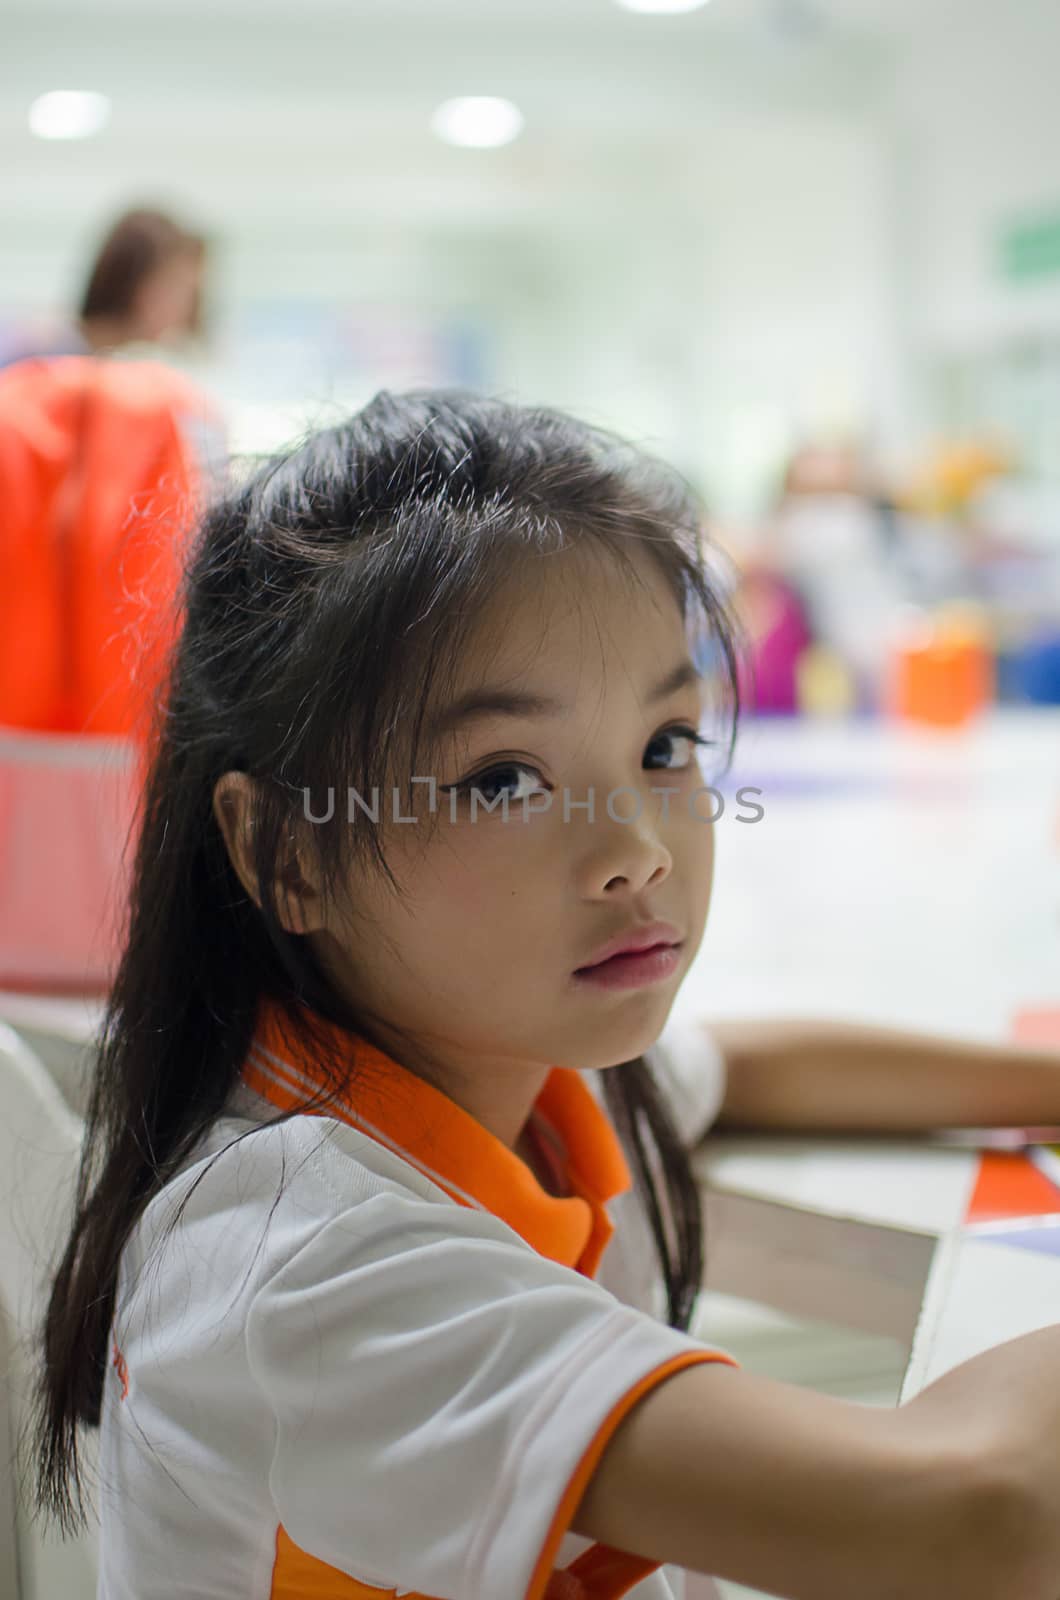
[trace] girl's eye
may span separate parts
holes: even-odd
[[[666,730],[655,736],[648,748],[649,753],[660,745],[664,746],[668,744],[689,745],[695,748],[709,746],[714,742],[703,737],[693,728],[687,725],[680,725]],[[686,770],[692,766],[694,757],[691,749],[684,759],[664,768],[664,770]]]
[[[508,791],[508,801],[526,801],[534,792],[545,787],[536,768],[526,763],[510,761],[454,785],[443,786],[443,791],[469,796],[473,789],[477,790],[485,804],[490,805],[500,799],[503,791]],[[682,771],[692,767],[694,747],[710,747],[714,741],[703,737],[689,725],[678,725],[655,736],[648,748],[645,764],[650,765],[650,753],[662,746],[662,770]],[[691,746],[682,759],[674,760],[666,748],[675,746]],[[519,775],[530,775],[539,781],[521,780]]]
[[[500,798],[502,790],[509,790],[508,801],[525,801],[534,792],[544,787],[541,782],[525,784],[520,788],[518,774],[532,774],[539,779],[536,769],[526,764],[512,761],[501,765],[454,785],[446,786],[446,792],[452,791],[458,794],[470,794],[472,789],[477,790],[485,803],[489,804]]]

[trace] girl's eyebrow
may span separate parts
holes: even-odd
[[[461,695],[440,713],[430,724],[429,738],[440,738],[465,722],[487,715],[522,716],[527,717],[561,716],[569,712],[570,706],[553,698],[527,692],[478,687]],[[688,686],[702,684],[702,676],[691,660],[685,659],[667,674],[646,697],[646,704],[653,704]]]

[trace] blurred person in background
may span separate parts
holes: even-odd
[[[892,520],[881,510],[882,498],[867,462],[855,446],[805,446],[793,455],[785,475],[781,498],[773,519],[774,548],[782,575],[802,594],[815,640],[838,654],[873,699],[886,656],[890,619],[907,596],[894,560]]]
[[[216,406],[191,378],[158,360],[160,342],[193,333],[199,325],[204,256],[203,242],[160,213],[135,210],[112,227],[90,271],[78,323],[48,345],[24,349],[0,371],[0,644],[0,987],[97,992],[105,988],[117,955],[126,843],[154,701],[176,624],[186,541],[198,504],[225,452],[224,426]]]
[[[22,338],[6,351],[0,351],[0,366],[37,356],[102,354],[132,345],[159,344],[195,336],[201,332],[203,290],[207,259],[206,240],[158,209],[138,208],[123,213],[107,231],[89,271],[76,319],[44,336]]]
[[[190,507],[226,448],[219,411],[191,378],[159,360],[161,344],[193,336],[201,325],[205,240],[159,210],[139,208],[126,211],[107,231],[87,276],[77,321],[49,343],[24,348],[0,370],[0,486],[6,513],[0,553],[0,586],[10,598],[6,607],[0,594],[0,726],[43,732],[131,735],[142,707],[143,654],[161,643],[161,617],[178,589]],[[134,622],[139,638],[127,637]]]
[[[847,682],[843,697],[873,704],[877,700],[892,618],[907,594],[895,548],[895,526],[890,502],[855,446],[805,445],[794,452],[785,470],[776,506],[742,557],[743,578],[736,604],[749,629],[751,648],[746,687],[748,703],[761,713],[792,713],[801,707],[800,663],[811,647],[826,650]]]

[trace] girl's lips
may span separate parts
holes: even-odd
[[[580,972],[592,966],[598,965],[615,956],[643,952],[657,945],[676,945],[682,942],[682,933],[668,921],[656,920],[630,926],[597,949],[592,958],[575,970]]]
[[[609,990],[619,990],[639,988],[671,978],[678,969],[682,945],[660,942],[642,951],[617,955],[593,966],[576,970],[574,977],[579,983]]]

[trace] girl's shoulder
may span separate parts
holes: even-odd
[[[142,1267],[170,1242],[179,1242],[183,1251],[217,1263],[253,1258],[266,1277],[329,1224],[357,1211],[361,1232],[391,1226],[396,1213],[407,1217],[437,1205],[453,1204],[444,1190],[383,1145],[343,1121],[324,1115],[297,1114],[278,1119],[272,1106],[241,1086],[220,1116],[144,1211],[124,1256],[126,1277],[134,1281]]]
[[[342,1119],[323,1113],[278,1116],[273,1106],[242,1083],[230,1097],[224,1112],[190,1155],[176,1182],[179,1187],[199,1187],[224,1194],[235,1186],[245,1201],[257,1195],[275,1197],[278,1182],[293,1204],[304,1205],[316,1195],[323,1205],[343,1210],[378,1193],[390,1191],[426,1201],[450,1202],[444,1190],[382,1143]]]

